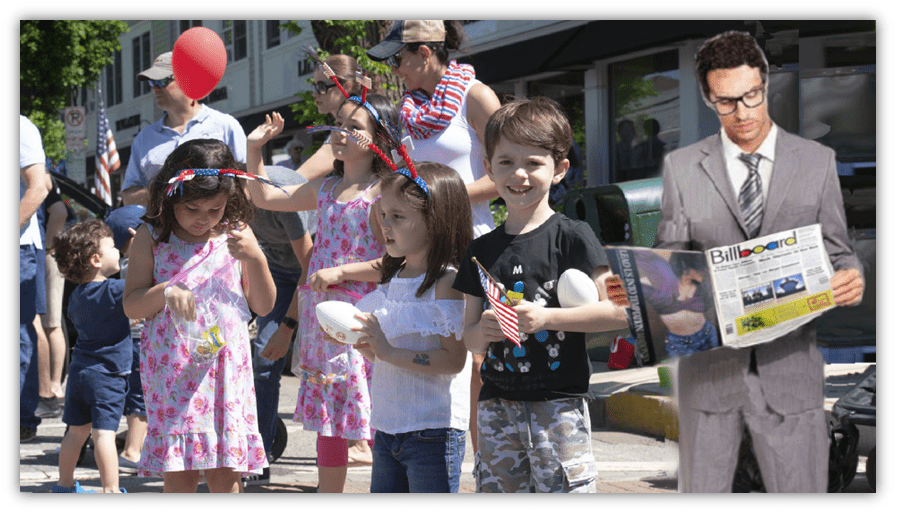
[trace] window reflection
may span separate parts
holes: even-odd
[[[672,50],[611,64],[609,70],[613,132],[612,181],[619,182],[660,176],[663,156],[679,146],[679,75],[677,51]]]

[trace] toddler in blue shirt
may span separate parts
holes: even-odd
[[[61,443],[59,458],[59,482],[51,490],[60,493],[87,492],[74,479],[74,472],[81,448],[89,436],[93,437],[97,465],[104,492],[127,492],[119,486],[118,456],[114,438],[123,413],[132,361],[132,344],[129,321],[123,310],[124,280],[108,278],[119,271],[120,254],[115,245],[111,229],[102,220],[92,219],[76,225],[55,237],[52,250],[64,278],[79,284],[70,296],[68,313],[79,335],[74,346],[67,381],[63,419],[69,428]]]

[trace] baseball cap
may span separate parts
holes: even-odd
[[[384,40],[366,52],[368,57],[377,61],[382,61],[398,52],[408,43],[444,42],[446,34],[443,20],[395,20]]]
[[[166,52],[157,57],[150,68],[141,72],[136,76],[138,80],[159,80],[173,76],[172,59],[172,52]]]
[[[132,237],[129,228],[137,229],[139,225],[143,223],[140,218],[145,214],[146,210],[144,206],[138,205],[125,205],[114,210],[108,215],[105,221],[108,226],[112,229],[115,247],[121,250],[125,243]]]

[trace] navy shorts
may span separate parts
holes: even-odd
[[[92,429],[97,429],[117,431],[123,414],[126,394],[128,390],[128,380],[126,376],[116,375],[101,372],[95,369],[75,366],[70,368],[68,375],[63,416],[63,422],[70,426],[81,426],[92,423]]]
[[[124,415],[134,415],[143,417],[147,416],[140,374],[140,338],[133,338],[133,358],[131,372],[128,376],[128,388],[125,400]]]

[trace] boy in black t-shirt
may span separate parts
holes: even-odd
[[[487,353],[481,374],[484,383],[478,399],[478,458],[475,473],[478,492],[594,492],[595,465],[591,447],[591,427],[586,403],[590,372],[584,334],[627,327],[625,312],[607,300],[603,279],[610,274],[605,253],[588,224],[555,213],[549,205],[550,187],[564,178],[569,164],[566,158],[572,139],[569,123],[554,100],[537,98],[507,103],[491,116],[485,131],[486,169],[508,209],[508,218],[502,226],[472,242],[458,272],[454,288],[466,294],[465,345],[473,353]],[[520,334],[520,347],[505,338],[493,309],[484,309],[486,298],[473,257],[477,259],[502,288],[509,299],[522,299],[514,308]],[[558,278],[568,269],[577,269],[590,276],[599,292],[599,301],[575,308],[560,308],[557,293]]]
[[[55,237],[52,248],[60,271],[66,279],[79,284],[70,295],[68,312],[79,335],[74,346],[70,365],[62,420],[69,426],[60,446],[59,461],[59,482],[50,491],[54,493],[91,493],[74,480],[74,472],[81,448],[89,436],[93,436],[97,465],[104,492],[127,492],[119,486],[119,465],[115,437],[124,409],[130,371],[132,366],[132,343],[129,320],[123,309],[124,280],[108,278],[120,270],[120,254],[115,245],[112,231],[102,220],[92,219],[76,225]]]

